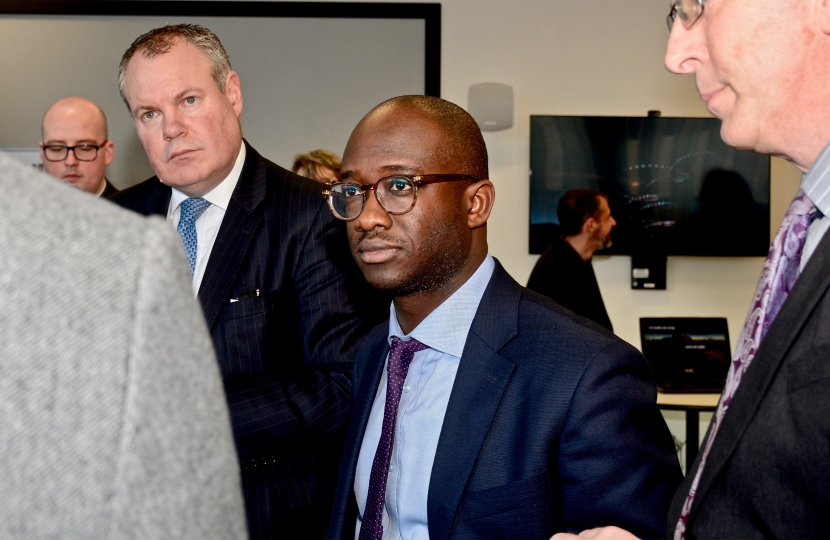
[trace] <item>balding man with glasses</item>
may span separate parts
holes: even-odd
[[[108,130],[106,116],[100,107],[90,100],[79,97],[68,97],[58,101],[47,110],[42,121],[42,140],[39,144],[41,158],[46,173],[77,188],[100,197],[107,197],[119,192],[105,177],[105,170],[114,158],[114,143],[108,140]]]
[[[657,408],[655,382],[645,359],[633,348],[595,324],[520,286],[488,252],[486,228],[496,193],[488,178],[487,151],[480,131],[472,117],[454,104],[428,96],[404,96],[380,104],[359,123],[346,146],[340,182],[331,184],[326,194],[332,214],[346,223],[353,256],[370,284],[394,297],[388,322],[377,327],[364,341],[355,361],[354,404],[328,538],[542,538],[559,531],[573,531],[602,524],[624,526],[648,536],[662,535],[669,499],[682,478],[672,439]]]

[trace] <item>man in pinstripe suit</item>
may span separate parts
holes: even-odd
[[[192,24],[162,27],[139,37],[123,56],[119,73],[119,87],[156,176],[117,195],[115,202],[142,214],[164,214],[180,231],[191,259],[192,285],[204,311],[222,370],[241,467],[250,536],[254,538],[321,537],[326,529],[344,432],[350,411],[351,360],[362,326],[354,298],[359,292],[343,229],[325,208],[318,183],[297,176],[264,159],[242,139],[239,117],[243,109],[240,83],[218,38],[209,30]]]

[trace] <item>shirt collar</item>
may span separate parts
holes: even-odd
[[[102,187],[95,197],[100,198],[106,190],[107,186],[107,181],[105,176],[104,181]]]
[[[826,216],[830,215],[830,143],[822,151],[814,162],[809,171],[802,176],[801,188],[821,213]]]
[[[405,339],[414,338],[434,350],[460,358],[462,354],[473,319],[478,309],[479,303],[490,280],[495,267],[494,259],[488,254],[473,275],[456,291],[430,314],[408,335],[404,334],[398,322],[394,305],[391,304],[388,340],[390,344],[393,336]]]
[[[213,205],[226,211],[234,190],[240,178],[246,155],[246,149],[243,141],[241,148],[234,165],[228,176],[218,185],[202,197]],[[169,215],[172,215],[176,209],[188,196],[173,187],[171,198]]]

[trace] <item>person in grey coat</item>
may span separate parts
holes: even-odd
[[[247,537],[238,467],[218,366],[201,312],[191,293],[180,239],[161,219],[138,216],[61,184],[0,154],[0,305],[4,306],[0,318],[0,538],[215,538],[220,540]]]

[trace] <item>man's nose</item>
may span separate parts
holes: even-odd
[[[665,65],[668,70],[677,74],[684,74],[696,72],[701,63],[705,62],[709,55],[704,43],[705,31],[705,21],[699,19],[691,29],[687,29],[682,21],[677,20],[673,25],[669,38],[665,58]]]
[[[187,130],[186,126],[179,114],[174,112],[172,113],[165,114],[163,121],[163,136],[165,140],[172,140],[186,134]]]
[[[355,225],[359,230],[368,231],[379,227],[387,229],[391,227],[392,223],[392,218],[385,209],[381,206],[376,197],[374,192],[370,191],[365,194],[365,201],[361,213],[355,220]]]
[[[75,150],[67,148],[67,155],[64,161],[66,166],[76,166],[79,161],[75,154]]]

